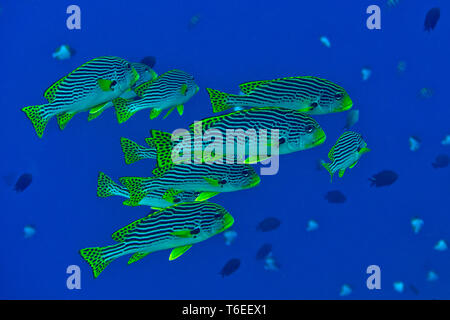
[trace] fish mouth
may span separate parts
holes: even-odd
[[[253,177],[250,183],[247,187],[247,188],[251,188],[256,186],[259,185],[259,184],[261,180],[259,176],[259,175],[256,174],[254,178]]]
[[[227,229],[233,225],[234,223],[234,218],[230,215],[232,214],[226,213],[223,217],[223,227],[221,231],[223,231]]]
[[[326,139],[326,135],[322,128],[321,129],[317,131],[314,136],[314,142],[313,142],[308,146],[313,147],[322,144]]]
[[[337,110],[338,112],[345,111],[346,111],[352,108],[353,104],[353,103],[350,97],[346,94],[340,106]]]

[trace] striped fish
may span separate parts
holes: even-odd
[[[190,132],[203,135],[213,130],[222,135],[223,158],[228,162],[231,158],[226,151],[227,144],[226,137],[227,130],[234,130],[238,138],[234,144],[234,155],[238,154],[237,149],[245,148],[245,163],[255,163],[264,159],[263,154],[270,156],[270,150],[262,154],[260,149],[256,155],[249,154],[249,139],[245,139],[245,135],[248,130],[255,130],[257,137],[256,143],[262,147],[270,147],[271,142],[270,133],[274,130],[279,130],[279,154],[286,154],[311,148],[325,142],[326,136],[323,130],[317,122],[309,116],[293,109],[264,107],[247,109],[201,120],[201,126],[195,123],[190,126]],[[151,130],[152,137],[146,140],[151,148],[144,148],[148,157],[153,157],[156,149],[158,166],[162,168],[167,168],[174,165],[172,153],[180,153],[177,143],[173,142],[171,134],[155,130]],[[206,162],[211,161],[205,151],[212,142],[207,139],[203,139],[202,150],[202,161]],[[260,135],[261,130],[267,130],[267,139]],[[195,153],[199,147],[192,146],[191,155]],[[231,159],[236,163],[242,163],[243,159]],[[187,146],[180,144],[181,148]]]
[[[213,89],[207,88],[213,108],[213,112],[219,112],[232,108],[255,107],[280,107],[292,109],[311,114],[324,114],[344,111],[352,108],[352,101],[346,91],[341,87],[327,80],[309,76],[303,76],[301,77],[291,77],[268,80],[249,82],[240,85],[240,89],[246,95],[237,95],[224,93]]]
[[[202,192],[192,191],[183,191],[171,189],[156,189],[158,190],[153,190],[140,201],[139,205],[151,206],[154,209],[159,209],[174,205],[178,203],[196,201]],[[130,196],[127,188],[113,181],[112,179],[102,172],[100,172],[98,176],[97,193],[98,197],[120,196],[129,199]],[[206,197],[202,197],[202,200],[207,200]]]
[[[131,90],[126,91],[119,97],[126,99],[131,99],[137,96],[134,91],[137,87],[146,82],[154,79],[158,76],[155,71],[145,64],[141,63],[130,63],[136,71],[138,73],[139,77],[137,81],[131,88]],[[111,101],[103,105],[90,109],[89,113],[88,122],[98,117],[105,110],[111,107],[113,107],[113,103]]]
[[[150,119],[155,119],[164,109],[169,109],[164,118],[166,118],[176,107],[180,115],[182,115],[184,108],[183,104],[189,100],[197,93],[199,88],[195,82],[193,76],[183,71],[174,69],[161,75],[152,81],[149,81],[141,85],[134,90],[139,99],[133,100],[127,100],[122,98],[118,98],[113,101],[117,117],[119,123],[122,123],[129,119],[132,115],[141,110],[146,109],[152,109],[150,113]]]
[[[169,169],[155,168],[152,172],[155,177],[142,178],[144,177],[124,177],[120,178],[120,182],[128,189],[130,196],[129,200],[125,201],[124,205],[136,206],[149,194],[154,190],[163,189],[167,190],[170,189],[188,191],[195,191],[202,190],[202,192],[196,200],[201,201],[222,192],[231,192],[251,188],[257,186],[261,179],[251,165],[237,164],[180,164]]]
[[[53,116],[57,116],[58,123],[61,130],[64,129],[68,121],[72,118],[74,114],[94,108],[98,108],[110,101],[118,97],[131,87],[138,80],[139,75],[129,62],[119,57],[100,57],[91,60],[79,67],[69,74],[56,82],[48,89],[44,92],[44,97],[48,100],[47,104],[41,105],[29,106],[22,109],[31,121],[35,129],[38,136],[42,137],[45,128],[48,122]]]
[[[332,163],[327,163],[323,162],[322,164],[331,175],[331,182],[335,172],[339,170],[339,177],[343,176],[346,169],[349,168],[353,168],[364,153],[371,151],[367,147],[367,145],[360,134],[355,132],[349,131],[345,131],[339,138],[328,154],[328,156]]]
[[[111,237],[119,243],[110,246],[85,248],[80,250],[80,254],[91,266],[95,278],[114,260],[124,255],[132,254],[128,264],[138,261],[150,253],[163,250],[172,249],[169,260],[174,260],[183,254],[194,245],[224,231],[233,225],[235,219],[223,207],[217,204],[206,202],[188,202],[178,204],[149,215],[130,224],[115,232]]]

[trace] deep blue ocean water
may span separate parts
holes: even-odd
[[[0,2],[1,137],[0,175],[9,177],[30,171],[34,182],[21,194],[1,181],[0,298],[12,299],[450,299],[450,259],[448,251],[440,252],[432,248],[439,239],[450,241],[449,226],[450,168],[435,169],[430,165],[438,154],[450,154],[450,147],[441,145],[441,140],[450,133],[448,96],[450,5],[447,1],[401,1],[395,8],[388,8],[385,1],[132,1],[4,1]],[[282,156],[279,174],[265,177],[255,189],[219,195],[211,200],[224,206],[236,219],[233,229],[239,234],[232,246],[225,246],[222,234],[196,245],[178,260],[168,262],[169,251],[157,252],[130,266],[124,257],[110,264],[98,279],[94,279],[89,266],[77,253],[83,247],[112,244],[111,233],[148,213],[148,207],[125,207],[120,198],[101,199],[96,196],[97,172],[103,171],[115,179],[122,176],[147,176],[154,167],[154,161],[141,161],[133,165],[124,165],[119,138],[123,136],[143,144],[151,128],[170,132],[213,114],[205,87],[236,93],[241,82],[296,75],[314,75],[334,81],[346,89],[360,113],[360,120],[353,129],[363,134],[372,152],[365,154],[356,167],[330,184],[328,172],[316,170],[316,160],[326,158],[328,151],[342,132],[347,113],[314,116],[327,133],[327,141],[318,148]],[[87,123],[87,113],[75,116],[64,131],[59,130],[53,118],[41,140],[20,108],[44,103],[43,92],[49,85],[88,60],[102,55],[113,55],[137,62],[149,54],[158,58],[154,69],[160,74],[175,67],[192,73],[200,87],[200,92],[187,103],[182,118],[174,113],[166,119],[148,120],[148,112],[139,112],[124,124],[119,125],[111,108],[93,122]],[[256,251],[265,242],[273,244],[273,253],[281,267],[279,271],[272,272],[264,270],[262,261],[255,260]],[[397,172],[400,178],[392,186],[371,189],[368,178],[385,168]],[[81,7],[81,30],[67,30],[66,9],[71,3]],[[371,3],[381,6],[381,30],[368,30],[366,9]],[[368,290],[366,268],[373,263],[381,267],[381,290]],[[81,266],[81,290],[68,290],[66,268],[70,265]],[[432,33],[422,31],[426,12],[436,6],[441,8],[441,18]],[[59,61],[52,58],[52,53],[60,44],[68,44],[78,51],[71,59]],[[283,221],[278,229],[267,233],[257,232],[256,225],[270,215]],[[230,258],[240,258],[242,266],[233,274],[223,279],[218,273]],[[330,204],[324,200],[325,192],[339,189],[348,197],[345,204]],[[414,235],[409,219],[419,215],[425,223],[421,233]],[[421,138],[421,147],[416,153],[409,150],[408,139],[412,134]],[[23,227],[29,224],[35,225],[36,233],[30,240],[23,237]],[[308,219],[316,219],[321,227],[315,232],[305,232]],[[361,69],[369,65],[373,73],[369,81],[361,81]],[[433,97],[423,99],[418,96],[420,88],[433,88]],[[338,296],[342,284],[351,285],[352,293],[345,297]],[[198,14],[201,20],[191,31],[187,28],[190,18]],[[425,277],[430,269],[440,274],[438,281],[430,282]],[[402,294],[393,289],[394,281],[404,281],[406,288]],[[323,34],[331,40],[331,47],[327,48],[318,41]],[[405,72],[399,73],[396,66],[401,59],[407,63]]]

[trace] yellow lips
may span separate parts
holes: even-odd
[[[320,128],[316,130],[314,134],[314,141],[311,143],[306,145],[306,148],[311,148],[319,145],[323,143],[326,139],[326,135],[322,128]]]
[[[230,215],[232,214],[226,213],[223,218],[224,224],[223,230],[227,229],[233,225],[234,223],[234,218]]]
[[[345,111],[351,109],[353,105],[353,103],[351,99],[348,94],[345,94],[341,104],[339,108],[338,107],[338,111]]]

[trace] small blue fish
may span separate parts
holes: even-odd
[[[235,257],[227,262],[220,272],[220,273],[222,276],[223,277],[231,275],[233,273],[239,269],[241,261]]]

